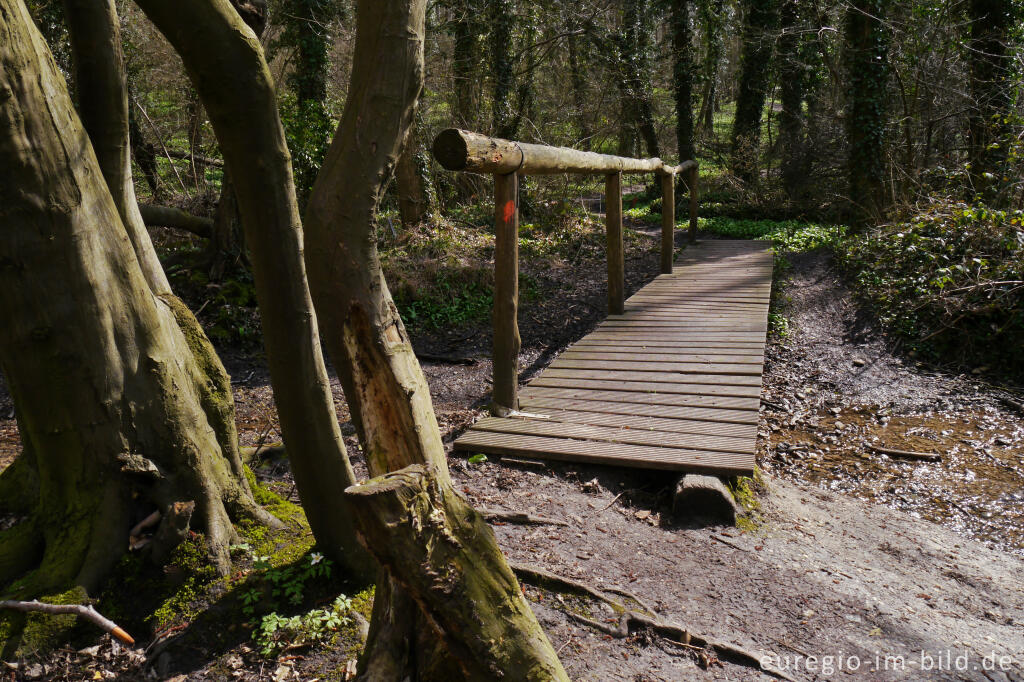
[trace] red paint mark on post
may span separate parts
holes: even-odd
[[[511,222],[513,217],[515,213],[516,208],[514,200],[510,200],[506,202],[503,208],[503,221],[507,223]]]

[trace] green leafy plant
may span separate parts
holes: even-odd
[[[352,609],[351,599],[344,595],[339,595],[328,608],[310,610],[304,614],[287,617],[274,612],[264,615],[252,638],[259,644],[261,653],[265,656],[275,656],[288,648],[325,641],[344,625],[351,621],[347,615]]]

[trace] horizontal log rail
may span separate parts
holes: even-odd
[[[578,174],[604,175],[606,179],[606,218],[609,314],[622,314],[624,307],[624,252],[622,222],[622,174],[653,173],[661,177],[662,201],[661,273],[671,274],[674,252],[675,208],[674,185],[676,176],[683,177],[689,191],[689,242],[696,242],[698,197],[697,190],[698,168],[696,161],[688,160],[674,167],[657,158],[638,159],[494,138],[459,129],[446,129],[436,137],[433,146],[434,157],[446,170],[493,174],[495,184],[495,278],[493,328],[493,395],[491,410],[496,416],[504,416],[518,408],[518,359],[520,340],[517,321],[518,301],[518,177],[523,175]]]

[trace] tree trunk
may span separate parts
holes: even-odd
[[[1009,51],[1010,30],[1016,19],[1015,3],[1010,0],[971,0],[969,4],[970,34],[970,48],[968,52],[971,93],[974,108],[969,117],[968,141],[972,183],[976,190],[986,193],[999,183],[992,183],[986,178],[1002,176],[1000,165],[1006,158],[1006,140],[999,144],[1000,138],[1006,134],[1006,125],[999,122],[1010,113],[1012,98],[1011,59]]]
[[[357,544],[347,507],[339,491],[355,482],[341,436],[319,341],[319,332],[307,285],[303,254],[303,240],[289,158],[272,80],[257,39],[226,0],[182,0],[172,4],[155,0],[138,0],[139,5],[179,53],[209,115],[234,183],[246,238],[252,258],[257,297],[262,318],[266,352],[284,440],[299,493],[313,533],[325,554],[361,578],[371,577],[369,559]]]
[[[757,179],[759,172],[761,124],[769,82],[770,64],[778,19],[775,0],[744,0],[742,4],[745,10],[742,32],[742,48],[740,81],[732,137],[732,155],[731,164],[734,175],[749,184]]]
[[[431,190],[428,172],[428,160],[418,136],[418,125],[412,125],[409,130],[403,149],[396,166],[396,180],[401,224],[407,229],[419,224],[429,213],[431,206]]]
[[[801,19],[798,0],[784,0],[781,9],[781,25],[782,31],[778,46],[778,53],[781,109],[780,118],[780,144],[782,160],[782,176],[783,184],[790,198],[795,198],[806,179],[807,171],[805,162],[806,154],[803,142],[804,119],[802,110],[804,93],[804,69],[799,56]]]
[[[480,104],[479,75],[480,53],[479,28],[480,0],[462,0],[455,5],[454,10],[457,14],[454,21],[453,34],[453,72],[455,99],[455,122],[458,126],[474,130],[478,127]]]
[[[426,465],[433,471],[432,480],[446,500],[453,495],[446,458],[432,406],[429,389],[384,278],[376,245],[375,224],[378,201],[414,116],[415,105],[422,86],[425,0],[383,3],[361,0],[358,5],[357,38],[348,97],[342,119],[310,199],[305,222],[311,287],[333,362],[341,379],[371,474],[378,476],[412,465]],[[422,583],[388,570],[389,578],[379,582],[371,631],[374,636],[362,658],[363,679],[405,679],[411,667],[410,679],[453,679],[454,661],[463,659],[446,637],[438,641],[434,626],[440,615]],[[537,625],[514,580],[503,584],[502,602],[471,602],[458,593],[451,598],[459,608],[491,612],[500,603],[517,603],[521,608],[509,627],[524,631]],[[380,551],[391,541],[377,525],[362,526],[365,543]],[[546,639],[514,640],[545,658]],[[503,561],[492,535],[479,538],[499,566]],[[429,539],[421,538],[420,553],[428,551]],[[420,607],[411,609],[410,598]],[[361,513],[361,520],[373,523]]]
[[[630,126],[644,142],[649,157],[660,157],[660,148],[654,123],[654,113],[651,77],[651,37],[654,29],[651,17],[653,10],[648,0],[625,0],[623,4],[622,33],[619,43],[618,66],[621,72],[620,85],[624,113]],[[628,141],[624,144],[620,143],[620,155],[633,155],[626,152],[629,145]]]
[[[887,3],[882,0],[853,0],[847,10],[845,27],[847,47],[848,109],[846,116],[850,199],[855,221],[862,223],[879,215],[887,203],[885,193],[885,148],[889,66],[888,61],[889,30],[884,24]]]
[[[574,110],[574,116],[577,122],[579,145],[582,149],[587,150],[591,148],[593,135],[587,111],[587,86],[580,60],[580,45],[576,35],[572,34],[567,37],[567,47],[573,95]]]
[[[718,72],[724,50],[724,27],[725,23],[724,0],[700,0],[698,7],[704,36],[705,54],[702,69],[702,77],[704,81],[698,124],[700,128],[698,134],[714,134],[714,119]]]
[[[220,571],[229,566],[228,546],[235,538],[232,519],[272,522],[252,499],[238,454],[229,381],[208,364],[217,360],[205,336],[189,335],[191,314],[174,297],[154,293],[119,214],[90,141],[73,108],[63,80],[21,0],[0,0],[0,115],[0,306],[0,365],[14,401],[24,450],[16,463],[0,474],[0,492],[16,488],[33,492],[4,499],[4,506],[26,516],[25,520],[0,535],[0,592],[20,598],[60,593],[74,587],[78,596],[95,590],[128,548],[128,530],[141,518],[181,502],[195,502],[190,527],[203,534]],[[91,19],[113,18],[109,5]],[[5,655],[17,644],[8,640]]]
[[[514,72],[511,52],[515,21],[513,0],[488,0],[489,5],[490,35],[490,44],[493,86],[492,117],[492,133],[500,138],[515,139],[515,130],[513,125],[514,117],[511,97],[514,84]]]
[[[693,108],[693,78],[694,64],[692,38],[690,26],[692,0],[678,0],[672,4],[673,74],[673,82],[677,120],[676,131],[678,150],[679,162],[695,158]]]

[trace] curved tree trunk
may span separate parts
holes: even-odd
[[[371,577],[371,561],[356,541],[347,505],[339,492],[354,482],[354,475],[343,444],[319,342],[319,332],[307,286],[302,236],[289,157],[271,77],[257,38],[227,0],[182,0],[171,4],[160,0],[138,0],[138,4],[182,56],[184,64],[209,114],[234,185],[252,261],[269,368],[285,444],[302,502],[317,542],[327,555],[362,579]]]
[[[22,598],[68,591],[93,592],[128,547],[128,529],[155,510],[166,514],[175,503],[195,502],[190,526],[203,534],[221,571],[229,566],[228,545],[235,537],[231,519],[270,520],[253,501],[234,442],[230,388],[206,363],[215,356],[205,337],[190,335],[182,320],[191,315],[174,297],[155,294],[125,228],[90,141],[73,108],[63,80],[21,0],[0,0],[0,109],[0,288],[0,364],[14,400],[24,452],[0,477],[0,492],[18,488],[29,493],[4,499],[4,506],[25,516],[22,522],[0,535],[0,592]]]
[[[396,162],[401,143],[413,121],[415,105],[422,86],[425,0],[382,3],[372,0],[361,0],[358,6],[357,40],[345,111],[307,208],[305,224],[311,288],[333,361],[341,378],[372,476],[379,476],[414,464],[430,468],[430,485],[439,491],[434,506],[456,510],[466,506],[451,485],[445,456],[426,381],[386,284],[376,247],[375,222],[378,200]],[[489,647],[484,659],[471,664],[437,617],[437,608],[423,591],[422,574],[431,567],[383,562],[387,571],[379,582],[369,642],[360,663],[361,679],[484,679],[460,674],[501,660],[504,642]],[[506,629],[540,636],[515,640],[522,657],[554,664],[534,671],[556,670],[556,674],[530,677],[507,670],[509,680],[566,678],[513,578],[498,590],[517,610],[499,612],[507,617]],[[497,617],[500,602],[463,603],[468,594],[457,590],[446,598],[450,608],[480,609]],[[381,544],[393,541],[362,515],[363,540],[383,560]],[[478,533],[479,548],[498,565],[505,564],[493,537]],[[433,546],[431,539],[422,535],[422,552]],[[486,571],[484,566],[467,565],[465,571]]]

